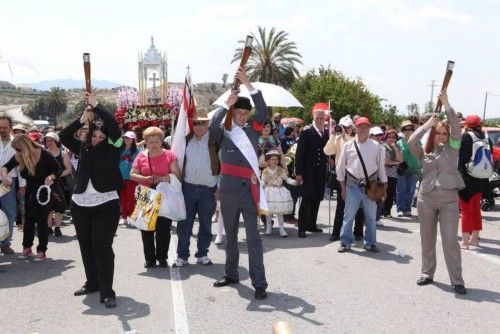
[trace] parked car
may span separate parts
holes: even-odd
[[[500,164],[499,159],[500,161],[500,128],[490,127],[483,127],[483,129],[486,133],[488,137],[492,140],[493,144],[493,163],[494,167],[498,162]]]

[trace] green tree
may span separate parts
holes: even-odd
[[[43,96],[35,99],[36,100],[31,101],[27,108],[26,113],[29,117],[36,120],[39,119],[43,119],[43,120],[47,119],[48,115],[48,108],[46,98],[47,97]]]
[[[49,92],[47,96],[47,100],[48,112],[53,118],[55,126],[57,124],[57,117],[65,112],[67,107],[67,99],[66,94],[64,90],[58,87],[52,87]]]
[[[278,85],[288,89],[299,75],[299,72],[295,64],[302,64],[301,55],[297,50],[296,43],[288,40],[288,33],[282,30],[278,32],[274,26],[267,34],[266,28],[258,26],[258,35],[251,33],[254,38],[254,44],[251,55],[247,64],[247,68],[250,80],[270,83]],[[243,46],[235,49],[235,53],[231,63],[240,61],[243,51]],[[243,44],[246,42],[241,40],[238,42]]]
[[[434,104],[430,101],[429,102],[425,104],[424,109],[424,113],[426,114],[430,113],[434,113],[435,108]]]
[[[413,115],[420,116],[419,108],[418,104],[413,102],[408,105],[407,106],[408,113],[409,115]]]
[[[305,75],[297,79],[293,84],[291,90],[294,96],[301,102],[305,109],[299,115],[296,109],[292,109],[290,113],[285,112],[286,115],[294,116],[303,118],[306,123],[311,121],[312,117],[310,111],[313,105],[318,102],[330,102],[331,115],[337,121],[342,117],[346,115],[353,116],[357,114],[371,118],[372,122],[380,122],[385,123],[381,118],[384,114],[384,110],[381,105],[381,99],[369,91],[360,78],[352,79],[337,71],[333,70],[329,67],[325,67],[321,66],[318,70],[315,69],[311,70]],[[372,116],[376,117],[374,120]]]

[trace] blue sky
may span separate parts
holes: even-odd
[[[137,56],[139,51],[147,51],[152,34],[159,50],[167,52],[169,63],[169,81],[182,81],[186,66],[190,65],[194,82],[220,81],[223,73],[234,74],[236,65],[230,63],[237,41],[259,26],[274,27],[289,32],[289,38],[296,42],[305,63],[299,67],[301,74],[321,65],[328,65],[352,77],[361,77],[371,90],[404,112],[408,103],[415,102],[422,106],[430,99],[430,83],[434,78],[440,86],[447,59],[456,61],[455,71],[449,90],[450,99],[455,108],[465,114],[482,114],[485,92],[500,94],[500,2],[491,0],[475,1],[420,1],[386,0],[280,1],[276,0],[230,1],[116,1],[68,1],[2,0],[0,15],[0,54],[21,63],[30,63],[38,71],[39,77],[22,67],[17,69],[13,79],[0,63],[0,79],[20,83],[59,78],[81,79],[83,75],[81,57],[83,51],[91,52],[93,77],[137,86]],[[500,118],[500,96],[489,95],[486,116]]]

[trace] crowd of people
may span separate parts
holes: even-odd
[[[300,128],[295,122],[283,123],[279,113],[268,119],[268,109],[261,92],[252,87],[244,69],[239,69],[236,77],[249,90],[256,111],[250,118],[251,100],[231,93],[224,107],[219,108],[211,120],[202,109],[191,118],[192,131],[186,138],[185,155],[180,166],[176,154],[170,148],[164,129],[154,127],[122,133],[112,114],[101,106],[92,94],[86,94],[87,107],[81,116],[62,129],[54,128],[44,133],[14,125],[8,116],[0,115],[0,157],[2,186],[9,190],[0,199],[0,205],[10,223],[10,236],[1,242],[1,252],[6,255],[14,254],[11,244],[13,227],[18,217],[23,234],[21,259],[25,260],[34,254],[34,261],[41,262],[47,258],[49,235],[62,236],[61,225],[66,210],[70,209],[78,240],[86,276],[85,284],[73,294],[77,296],[99,291],[102,303],[111,308],[116,306],[116,296],[113,287],[114,263],[113,241],[118,225],[127,225],[135,205],[135,189],[137,185],[153,188],[174,176],[181,180],[187,218],[177,223],[177,258],[170,264],[179,268],[189,264],[190,242],[196,217],[199,222],[195,258],[200,265],[213,264],[208,254],[212,238],[212,217],[216,213],[216,244],[225,243],[226,257],[225,274],[213,286],[219,287],[238,283],[238,236],[240,215],[243,215],[249,258],[249,272],[256,299],[266,299],[267,280],[265,273],[261,235],[271,235],[276,218],[280,237],[288,237],[284,223],[297,224],[298,238],[306,238],[308,233],[323,233],[317,218],[321,201],[336,192],[337,202],[330,241],[340,241],[339,253],[349,252],[355,240],[362,240],[365,251],[377,253],[377,225],[383,225],[382,219],[411,216],[412,206],[416,203],[421,232],[422,270],[417,285],[432,284],[436,265],[436,234],[438,221],[451,283],[459,294],[467,293],[461,271],[461,250],[479,246],[479,234],[481,227],[480,196],[487,182],[487,174],[474,163],[480,145],[486,153],[492,145],[481,129],[481,119],[477,116],[460,117],[451,107],[444,91],[439,97],[445,109],[444,120],[435,114],[406,120],[397,128],[372,124],[368,118],[357,115],[343,117],[337,122],[329,117],[327,104],[317,103],[312,109],[313,123]],[[166,217],[158,217],[155,231],[141,231],[146,268],[167,267],[172,221]],[[221,124],[224,118],[232,116],[232,127],[224,128]],[[462,242],[456,240],[461,215]],[[38,239],[35,255],[32,251],[36,227]],[[228,107],[233,107],[232,115],[228,115]]]

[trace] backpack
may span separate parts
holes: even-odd
[[[485,135],[485,139],[480,139],[472,132],[468,132],[472,139],[472,151],[471,160],[466,164],[467,170],[470,176],[481,179],[489,179],[493,172],[492,163],[491,151],[488,139]]]

